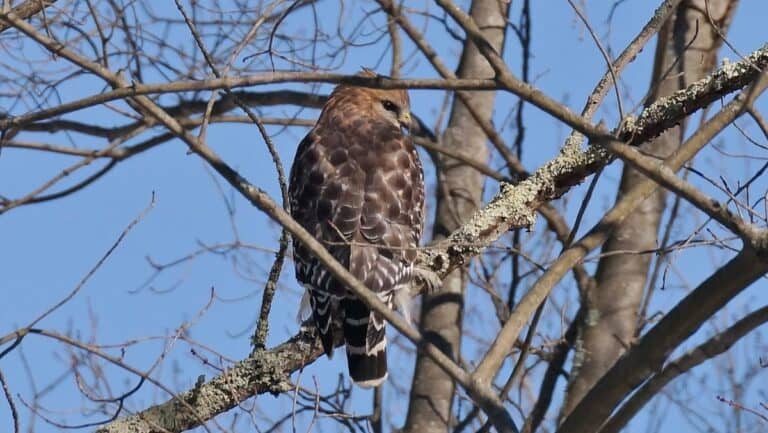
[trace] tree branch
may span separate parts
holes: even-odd
[[[608,420],[599,433],[618,433],[635,414],[653,397],[664,387],[673,380],[708,360],[713,358],[727,351],[738,341],[754,329],[768,322],[768,307],[762,307],[746,316],[724,331],[714,336],[684,355],[666,364],[662,370],[645,382],[639,390],[632,394],[628,401]]]
[[[293,388],[288,379],[290,373],[309,365],[323,354],[321,345],[316,340],[312,329],[304,329],[292,338],[272,349],[264,351],[257,351],[213,379],[203,382],[171,399],[128,417],[119,419],[98,429],[97,433],[157,433],[178,432],[194,428],[200,425],[200,420],[208,420],[235,407],[247,398],[268,392],[275,394],[284,392]]]
[[[474,374],[476,380],[490,383],[501,365],[512,342],[516,341],[528,318],[569,269],[582,260],[586,253],[603,243],[608,235],[640,201],[649,195],[656,187],[652,180],[647,180],[626,193],[616,204],[581,240],[563,252],[560,256],[531,288],[500,332]],[[716,134],[742,113],[750,97],[763,91],[766,84],[764,79],[759,86],[742,93],[705,124],[664,163],[672,170],[676,171],[710,140]],[[520,208],[526,209],[520,203],[521,199],[512,192],[503,189],[483,211],[490,212],[490,217],[504,222]],[[604,164],[605,155],[600,154],[593,145],[584,153],[597,152],[595,160],[585,159],[594,165]],[[544,169],[562,159],[564,154],[545,165]],[[553,176],[549,186],[557,186],[557,178]],[[553,169],[544,174],[559,173]],[[492,210],[495,202],[499,210]],[[546,191],[538,189],[537,193]],[[507,212],[501,213],[505,207]],[[690,87],[696,87],[698,82]],[[526,180],[519,185],[525,185]],[[504,195],[508,201],[503,200]]]
[[[768,270],[768,261],[764,260],[768,243],[768,232],[763,231],[756,240],[763,246],[762,250],[756,250],[748,245],[726,264],[719,269],[680,302],[612,367],[580,402],[557,429],[557,433],[584,433],[597,431],[625,396],[655,373],[661,370],[663,363],[671,351],[696,331],[702,323],[725,305],[728,301],[765,274]]]
[[[28,0],[11,9],[13,13],[22,19],[27,19],[39,13],[48,7],[54,4],[58,0]],[[0,33],[1,33],[8,29],[14,27],[5,23],[0,23]]]
[[[133,82],[118,86],[109,91],[20,116],[0,118],[0,130],[14,129],[35,121],[53,117],[111,101],[145,95],[187,92],[192,91],[230,89],[260,85],[303,82],[308,83],[320,83],[343,84],[386,89],[497,90],[497,84],[491,79],[457,79],[453,80],[439,79],[391,79],[383,76],[373,77],[315,72],[275,72],[248,76],[213,78],[188,81],[175,81],[166,83],[148,84]],[[0,22],[11,22],[10,15],[0,13]]]
[[[514,431],[514,425],[490,386],[475,380],[433,345],[424,343],[422,336],[386,307],[344,268],[329,255],[322,245],[310,236],[264,192],[249,183],[223,161],[206,145],[188,132],[185,127],[142,93],[153,87],[140,84],[129,85],[124,79],[98,64],[91,62],[38,32],[31,26],[12,14],[0,14],[0,21],[8,22],[54,53],[103,78],[115,88],[108,93],[112,99],[130,97],[138,110],[155,119],[184,141],[192,150],[203,158],[253,204],[304,242],[336,278],[435,359],[437,363],[466,388],[475,401],[488,413],[499,431]],[[444,274],[449,270],[464,263],[512,227],[525,227],[532,224],[534,210],[543,203],[557,197],[610,160],[609,155],[601,147],[593,145],[585,151],[571,149],[544,166],[517,187],[503,186],[502,190],[486,207],[475,214],[470,222],[452,234],[448,242],[428,251],[426,257],[430,266]],[[633,144],[663,129],[673,122],[731,91],[753,80],[757,74],[752,67],[742,67],[746,61],[762,69],[768,57],[765,46],[747,60],[730,66],[727,74],[713,77],[720,85],[695,88],[699,83],[693,85],[690,92],[672,101],[671,116],[644,116],[628,130]],[[352,84],[400,87],[416,84],[412,81],[395,81],[380,79],[368,82],[359,78],[318,73],[313,79],[346,81]],[[312,74],[277,74],[260,75],[263,82],[275,82],[275,77],[285,80],[310,79]],[[602,129],[589,124],[586,131],[594,137],[604,138],[608,136]],[[492,80],[469,80],[491,88],[497,84]],[[169,92],[178,82],[153,88]],[[196,82],[185,82],[206,87],[215,79]],[[13,126],[14,119],[6,119],[0,123],[6,127]],[[433,80],[426,84],[445,84],[451,80]],[[672,160],[681,164],[692,154]],[[584,243],[573,247],[585,251],[590,250]],[[234,395],[235,399],[245,399],[253,394]],[[639,189],[633,200],[643,195],[643,190]],[[741,261],[755,261],[754,257],[745,257]],[[544,278],[542,285],[554,283]],[[310,349],[306,348],[295,353],[303,354]],[[216,83],[222,86],[227,77]],[[248,80],[234,81],[243,85]],[[621,212],[611,214],[615,219]],[[466,85],[466,81],[452,83]],[[622,212],[632,207],[627,204]],[[139,423],[140,418],[129,418]]]

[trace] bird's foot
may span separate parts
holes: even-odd
[[[419,283],[417,287],[421,287],[421,292],[424,294],[432,294],[437,292],[442,287],[442,280],[439,275],[430,269],[417,265],[414,270],[414,275]]]

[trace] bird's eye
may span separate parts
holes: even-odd
[[[383,100],[382,102],[382,106],[387,110],[392,112],[396,114],[399,114],[399,107],[393,102],[389,100]]]

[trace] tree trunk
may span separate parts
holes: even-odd
[[[419,352],[417,357],[409,408],[404,431],[416,433],[443,432],[450,430],[455,383],[431,358]],[[464,223],[481,205],[485,177],[476,170],[453,159],[438,155],[435,159],[437,167],[439,191],[433,237],[437,240],[443,238]],[[423,296],[420,323],[424,335],[454,359],[458,359],[462,331],[463,295],[467,280],[467,269],[457,269],[444,279],[442,288],[437,294]],[[489,151],[486,137],[465,106],[456,97],[453,104],[450,119],[442,138],[442,144],[481,161],[488,159]],[[474,0],[471,5],[470,14],[478,24],[495,49],[502,52],[508,6],[497,0]],[[493,70],[473,43],[466,41],[457,73],[458,78],[489,78],[494,76]],[[476,92],[469,95],[470,104],[485,118],[491,118],[496,92]]]
[[[665,192],[660,189],[639,206],[614,232],[603,248],[604,258],[599,261],[596,276],[596,284],[587,292],[585,300],[587,312],[581,325],[566,399],[561,414],[562,420],[633,342],[638,330],[638,315],[647,283],[652,254],[607,254],[622,251],[648,251],[658,247],[657,235],[665,205]],[[649,95],[646,106],[661,97],[667,96],[708,74],[716,64],[718,50],[723,42],[718,30],[724,34],[737,4],[737,0],[687,0],[680,4],[676,13],[664,24],[659,33]],[[644,152],[662,158],[671,154],[681,143],[685,128],[685,121],[643,146]],[[619,197],[643,179],[643,174],[625,166],[618,193]],[[713,27],[709,16],[717,27]]]

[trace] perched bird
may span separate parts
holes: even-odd
[[[407,130],[411,123],[408,93],[404,90],[384,90],[339,84],[331,94],[316,124],[300,143],[292,166],[290,184],[291,211],[293,218],[326,247],[331,254],[385,303],[394,309],[398,293],[406,294],[420,273],[414,265],[423,228],[424,212],[424,178],[421,163]],[[325,352],[330,358],[334,348],[333,328],[342,327],[350,376],[361,387],[379,386],[387,377],[385,321],[334,278],[300,241],[294,240],[294,257],[297,279],[306,288],[313,316]],[[371,70],[364,69],[361,75],[376,76]]]

